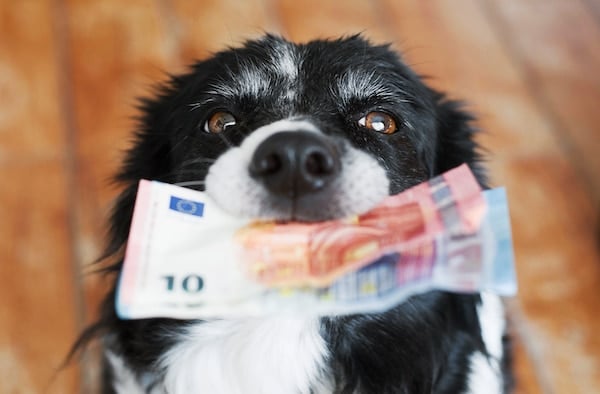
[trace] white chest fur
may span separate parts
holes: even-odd
[[[328,385],[326,363],[329,356],[326,344],[319,332],[319,320],[315,318],[277,318],[222,320],[200,323],[190,326],[184,334],[179,334],[176,345],[161,359],[161,366],[166,373],[162,387],[155,386],[151,393],[186,394],[258,394],[285,393],[304,394],[333,392]],[[498,296],[482,293],[482,301],[477,310],[487,355],[477,352],[471,354],[467,392],[471,394],[498,393],[502,392],[502,376],[499,363],[503,356],[502,345],[502,335],[506,329],[502,304]],[[118,394],[148,393],[144,386],[116,355],[109,352],[107,356],[112,366],[114,378],[113,386]]]
[[[317,384],[323,371],[327,354],[326,344],[319,333],[319,320],[312,318],[280,318],[271,318],[210,321],[191,326],[179,340],[178,344],[169,351],[162,360],[162,366],[166,369],[165,388],[169,394],[218,393],[257,393],[310,393],[311,388]]]

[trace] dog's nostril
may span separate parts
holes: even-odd
[[[305,159],[304,166],[305,171],[309,174],[315,176],[326,175],[330,174],[335,170],[335,166],[334,161],[331,155],[324,152],[318,151],[313,151],[308,154]]]
[[[281,170],[282,166],[282,162],[280,157],[276,153],[272,153],[262,157],[254,163],[253,172],[257,175],[269,175],[274,174]]]

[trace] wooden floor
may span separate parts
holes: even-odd
[[[420,73],[430,76],[431,84],[469,102],[484,132],[479,139],[489,151],[489,165],[494,185],[507,185],[510,201],[520,288],[520,296],[508,302],[516,346],[516,371],[519,383],[518,393],[600,393],[600,228],[600,0],[441,0],[437,1],[209,0],[200,2],[184,0],[53,0],[0,0],[0,179],[5,183],[0,192],[0,393],[92,393],[97,371],[91,362],[78,363],[57,373],[57,367],[82,326],[91,320],[104,283],[90,274],[88,266],[100,253],[108,208],[117,190],[107,184],[129,139],[136,96],[149,93],[149,84],[164,78],[164,72],[179,72],[194,59],[270,30],[298,41],[362,31],[377,42],[390,41]]]

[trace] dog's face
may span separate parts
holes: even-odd
[[[188,74],[174,78],[151,99],[143,102],[140,128],[118,179],[127,185],[112,213],[112,239],[105,256],[119,257],[127,240],[139,179],[153,179],[205,190],[222,208],[234,214],[263,219],[313,221],[342,217],[367,210],[389,194],[394,194],[463,163],[468,163],[483,186],[484,182],[469,117],[458,104],[429,88],[387,46],[373,46],[359,37],[297,45],[276,37],[269,36],[197,63]],[[309,387],[315,382],[296,382],[298,377],[315,375],[325,341],[331,354],[332,375],[345,393],[366,386],[365,392],[385,392],[381,387],[398,387],[398,391],[411,391],[417,383],[428,392],[439,379],[437,350],[423,353],[421,349],[437,349],[446,355],[438,360],[461,360],[464,367],[473,343],[464,341],[465,326],[473,328],[473,337],[480,341],[479,323],[468,320],[476,316],[473,297],[431,293],[412,299],[408,304],[374,317],[364,316],[291,326],[276,322],[267,331],[279,335],[277,349],[293,342],[286,365],[298,361],[303,365],[289,369],[274,367],[295,387]],[[167,366],[169,383],[202,382],[214,370],[218,380],[224,370],[214,360],[229,360],[230,339],[259,344],[241,334],[215,340],[223,346],[210,346],[206,354],[201,346],[207,340],[201,323],[166,319],[122,321],[114,313],[114,289],[105,302],[102,323],[118,336],[115,348],[136,371],[156,371],[156,363],[164,363],[166,354],[178,356]],[[246,348],[247,365],[263,362],[270,366],[287,359]],[[446,343],[463,343],[459,359],[454,349],[450,357]],[[249,325],[256,338],[265,338],[265,331]],[[298,338],[315,338],[312,344],[294,342]],[[119,261],[109,268],[117,271],[122,267]],[[397,349],[405,347],[405,352],[385,352],[389,349]],[[401,336],[392,338],[389,326]],[[384,365],[398,365],[392,373]]]
[[[131,151],[121,179],[134,183],[141,178],[156,179],[205,189],[223,209],[237,215],[284,220],[314,221],[335,218],[366,211],[388,194],[395,194],[436,174],[466,161],[474,166],[476,159],[467,116],[456,109],[456,105],[430,89],[386,46],[373,46],[359,36],[335,41],[314,41],[300,46],[276,37],[268,36],[260,40],[246,43],[244,47],[218,53],[212,58],[196,64],[190,74],[174,78],[156,99],[144,103],[145,114],[137,145]],[[131,191],[116,209],[129,210]]]

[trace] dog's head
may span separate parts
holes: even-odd
[[[141,126],[135,145],[130,151],[119,179],[129,185],[117,205],[113,221],[114,249],[123,244],[127,235],[137,183],[142,178],[166,181],[206,190],[222,208],[234,214],[272,219],[314,221],[340,217],[367,210],[388,194],[394,194],[467,161],[483,183],[468,115],[460,111],[459,106],[425,85],[388,46],[374,46],[359,36],[332,41],[315,41],[299,45],[271,35],[259,40],[248,42],[241,48],[227,50],[196,64],[188,74],[174,78],[152,99],[144,102]]]

